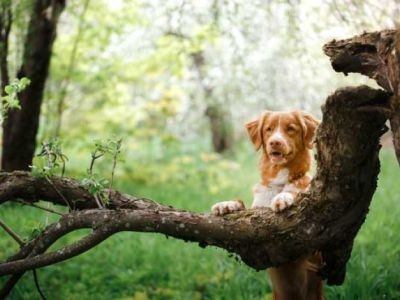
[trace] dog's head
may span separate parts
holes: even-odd
[[[247,131],[257,151],[263,146],[265,154],[272,163],[277,164],[283,164],[293,160],[300,151],[304,151],[312,148],[313,140],[319,121],[310,114],[301,111],[283,112],[264,111],[259,118],[246,124]]]

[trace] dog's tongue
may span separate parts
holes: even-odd
[[[273,162],[278,162],[282,160],[283,158],[283,154],[281,152],[277,151],[273,151],[272,153],[271,151],[270,157]]]

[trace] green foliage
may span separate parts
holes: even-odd
[[[102,207],[108,200],[107,189],[115,187],[129,193],[150,197],[170,205],[196,211],[207,211],[215,201],[239,197],[250,200],[250,187],[258,180],[255,157],[249,146],[240,148],[237,157],[220,156],[210,152],[209,129],[204,116],[205,106],[216,103],[233,116],[236,129],[263,109],[296,107],[309,110],[320,106],[322,99],[337,85],[342,85],[343,80],[332,76],[332,71],[321,52],[321,44],[333,27],[348,35],[349,26],[332,18],[332,3],[318,4],[320,12],[316,15],[314,4],[297,5],[282,0],[266,6],[260,2],[200,1],[91,1],[82,21],[82,1],[69,1],[61,18],[54,47],[41,118],[39,141],[46,141],[34,160],[33,173],[47,178],[64,173],[67,159],[57,140],[51,140],[62,111],[61,135],[64,151],[73,159],[68,162],[67,175],[80,179]],[[227,257],[225,252],[215,249],[200,249],[196,246],[154,235],[129,233],[115,236],[89,253],[67,262],[41,270],[40,275],[50,298],[85,299],[264,299],[271,293],[263,272],[257,273]],[[384,155],[383,176],[366,225],[357,239],[355,251],[349,266],[348,280],[343,287],[327,289],[329,298],[350,299],[398,298],[399,240],[395,235],[400,229],[396,221],[396,196],[400,191],[390,172],[395,172],[392,157]],[[10,73],[16,73],[20,66],[24,38],[33,1],[13,0],[13,25],[9,58]],[[34,228],[42,215],[25,207],[8,205],[0,210],[0,215],[27,236],[31,233],[24,228]],[[16,95],[28,82],[24,80],[12,82],[2,103],[2,111],[20,107]],[[12,299],[30,299],[36,296],[31,279],[27,275],[12,296]],[[0,257],[6,257],[16,246],[0,235]],[[95,140],[106,136],[124,136],[126,161],[116,166],[122,153],[120,140]],[[201,65],[202,79],[193,65],[195,54],[203,54],[204,61]],[[82,33],[74,60],[72,54],[81,20]],[[64,243],[80,237],[78,232],[59,242]],[[65,102],[60,108],[56,104],[62,95],[65,90]],[[367,5],[355,0],[354,6],[363,10]],[[352,20],[353,9],[345,12],[345,19]],[[213,97],[205,97],[205,89],[212,89]],[[338,1],[338,8],[346,7],[345,2]],[[321,16],[329,21],[320,23]]]
[[[214,195],[218,193],[234,183],[234,178],[230,175],[236,172],[240,172],[241,168],[234,160],[226,158],[216,153],[203,152],[198,154],[190,154],[177,156],[165,161],[161,160],[153,161],[139,161],[135,162],[135,169],[140,171],[130,170],[129,166],[125,166],[127,176],[129,180],[140,185],[153,186],[163,185],[169,183],[173,185],[185,185],[189,182],[195,182],[200,186]]]
[[[20,79],[15,79],[10,82],[10,84],[6,85],[5,90],[4,88],[5,96],[1,97],[0,121],[1,124],[7,116],[7,112],[11,109],[21,109],[18,97],[18,93],[22,91],[30,84],[30,80],[24,77]]]
[[[60,98],[60,87],[65,86],[66,77],[69,78],[66,101],[63,107],[62,137],[68,139],[99,138],[102,132],[108,135],[128,136],[142,143],[142,137],[165,140],[166,143],[177,138],[177,134],[171,132],[170,127],[174,127],[173,123],[189,105],[183,103],[193,98],[193,89],[186,90],[183,84],[193,70],[192,55],[218,43],[220,33],[216,27],[209,22],[195,22],[189,34],[183,38],[178,35],[170,34],[168,27],[163,27],[162,32],[149,35],[150,40],[132,44],[132,38],[127,35],[145,30],[151,32],[155,29],[152,15],[141,13],[146,7],[145,3],[138,1],[122,1],[115,6],[104,0],[91,2],[83,22],[82,34],[71,74],[67,74],[73,45],[76,38],[80,12],[82,8],[81,4],[68,4],[62,16],[68,26],[61,26],[55,45],[54,56],[51,66],[51,74],[47,85],[42,117],[42,123],[39,140],[47,140],[52,136],[58,115],[56,100]],[[202,107],[192,113],[201,114]],[[127,52],[121,53],[119,49],[125,47]],[[85,126],[74,126],[77,124],[85,124]]]
[[[111,139],[104,140],[106,141],[97,140],[94,145],[95,147],[91,154],[91,159],[89,168],[87,170],[87,176],[82,180],[82,184],[86,186],[89,192],[94,196],[100,207],[101,207],[108,203],[109,197],[105,189],[108,188],[111,190],[114,178],[114,174],[117,162],[121,153],[122,139],[115,140]],[[110,156],[112,160],[111,176],[111,180],[104,178],[97,178],[96,174],[93,172],[95,163],[96,161],[105,156]]]
[[[36,238],[43,232],[44,228],[44,226],[40,224],[37,225],[33,228],[32,229],[28,236],[26,243],[27,242],[31,241]]]
[[[49,142],[43,142],[41,151],[36,155],[37,159],[36,158],[35,163],[31,168],[33,174],[39,176],[51,177],[58,174],[57,173],[60,169],[60,174],[58,175],[64,176],[66,165],[68,158],[62,151],[61,144],[59,140],[55,138],[50,140]]]
[[[270,291],[266,273],[255,271],[229,257],[226,252],[213,247],[201,248],[197,244],[187,243],[155,234],[126,232],[117,234],[89,252],[65,262],[38,270],[41,285],[49,299],[153,299],[157,300],[176,299],[269,299]],[[398,220],[400,208],[397,204],[400,191],[398,180],[400,172],[392,151],[388,150],[381,153],[382,169],[377,189],[366,221],[356,239],[354,249],[347,270],[346,280],[343,286],[325,288],[327,299],[363,299],[367,300],[382,299],[399,299],[400,289],[398,277],[400,266],[400,242],[398,234],[400,227]],[[240,197],[250,204],[252,186],[258,177],[256,170],[257,159],[249,147],[241,150],[236,160],[240,167],[240,171],[226,174],[231,178],[231,184],[214,195],[202,185],[199,176],[181,184],[161,183],[156,188],[151,185],[141,185],[119,177],[117,184],[122,191],[158,200],[164,204],[200,212],[207,212],[216,201]],[[7,204],[0,211],[0,216],[8,225],[18,229],[22,236],[28,236],[33,224],[44,217],[46,213],[27,207],[18,207],[13,204]],[[27,273],[13,292],[10,299],[34,299],[38,298],[31,275]],[[0,259],[4,259],[18,249],[18,245],[4,233],[0,238]],[[55,248],[83,237],[81,231],[64,237]],[[7,278],[1,277],[0,284],[4,283]],[[165,171],[161,166],[159,172]]]
[[[109,202],[109,199],[107,194],[105,190],[110,182],[107,179],[103,178],[97,179],[96,177],[92,176],[88,175],[90,176],[83,178],[82,183],[92,195],[94,195],[96,199],[100,204],[99,206],[101,207],[105,205]]]

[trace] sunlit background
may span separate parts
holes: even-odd
[[[69,2],[61,17],[42,108],[38,144],[58,137],[68,160],[66,174],[81,180],[86,174],[94,141],[123,138],[121,158],[117,165],[115,184],[122,191],[151,198],[180,208],[205,212],[215,201],[241,197],[249,205],[251,198],[251,186],[258,180],[257,157],[246,137],[243,125],[266,109],[273,110],[302,109],[321,117],[320,107],[328,96],[338,87],[361,84],[376,86],[374,82],[358,74],[343,75],[334,72],[321,47],[330,40],[346,38],[362,33],[396,27],[400,21],[400,2],[396,0],[289,0],[283,1],[195,0],[131,1],[84,0]],[[156,235],[125,233],[112,238],[92,251],[72,260],[38,271],[42,286],[50,299],[269,299],[270,289],[265,272],[256,272],[230,258],[220,249],[204,249]],[[390,147],[383,150],[383,166],[378,189],[367,222],[357,239],[346,282],[342,287],[327,288],[328,299],[400,299],[400,245],[398,215],[400,210],[397,200],[400,189],[396,180],[400,175]],[[27,234],[34,228],[48,224],[54,217],[31,209],[11,206],[3,207],[0,216]],[[12,30],[9,63],[14,71],[21,62],[23,42],[29,17],[25,9],[31,1],[15,1],[16,23]],[[26,275],[10,299],[38,299],[31,277]],[[95,166],[96,177],[109,179],[112,162],[106,157]],[[17,247],[0,234],[0,255],[2,259]],[[42,165],[40,158],[35,158],[34,165]]]
[[[316,1],[133,1],[71,1],[62,15],[48,82],[41,127],[40,141],[58,134],[67,139],[102,136],[112,134],[128,136],[133,147],[143,143],[143,138],[175,140],[179,142],[205,140],[210,140],[210,110],[218,111],[218,118],[231,128],[235,137],[243,135],[243,122],[256,116],[264,109],[304,109],[320,115],[320,106],[331,92],[341,86],[368,82],[363,76],[335,74],[322,50],[323,44],[331,40],[349,37],[362,32],[394,27],[399,8],[398,1],[360,1],[354,0]],[[61,117],[61,131],[57,129]],[[15,58],[19,59],[17,46]]]

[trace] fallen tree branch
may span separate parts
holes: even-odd
[[[73,208],[73,210],[94,209],[98,207],[94,196],[88,192],[85,186],[72,179],[63,177],[51,177],[51,185],[47,177],[33,176],[30,173],[22,171],[16,171],[12,173],[0,173],[0,205],[7,201],[20,198],[29,203],[33,203],[42,200],[51,202],[55,204],[65,206],[67,201],[69,206]],[[124,195],[117,191],[112,191],[110,195],[110,201],[106,208],[123,208],[142,209],[154,207],[162,208],[162,206],[150,200],[143,198],[138,198],[127,195]],[[54,188],[54,185],[57,189],[57,192]]]
[[[7,262],[3,263],[1,268],[0,275],[17,274],[29,270],[33,270],[40,267],[46,266],[57,263],[63,261],[80,254],[92,248],[100,243],[109,237],[111,233],[96,230],[91,234],[74,243],[59,250],[52,252],[43,254],[39,254],[34,256],[29,256],[23,259],[14,261]],[[50,245],[54,243],[54,241],[47,243]],[[35,253],[42,253],[45,249],[42,251],[38,251]]]
[[[0,173],[0,203],[20,198],[29,202],[43,200],[65,206],[64,197],[76,211],[65,214],[55,223],[50,225],[37,237],[5,262],[0,264],[0,275],[20,274],[24,271],[48,265],[67,259],[88,250],[116,232],[126,231],[156,232],[188,241],[197,242],[202,247],[210,245],[217,246],[239,255],[246,264],[255,269],[260,270],[286,262],[318,250],[322,252],[326,264],[321,274],[331,284],[341,284],[344,279],[346,262],[350,256],[354,238],[365,219],[372,196],[375,190],[379,164],[378,156],[379,138],[384,131],[387,116],[384,112],[388,105],[388,96],[384,91],[361,87],[340,89],[329,97],[323,109],[324,116],[316,138],[318,169],[309,192],[300,194],[300,204],[276,215],[270,209],[248,210],[222,217],[189,212],[162,205],[148,199],[138,198],[110,190],[110,201],[105,209],[98,210],[94,197],[81,184],[71,179],[54,177],[50,180],[59,192],[55,191],[45,178],[35,177],[25,172]],[[50,253],[44,253],[52,244],[65,234],[81,228],[92,228],[93,233],[77,242]]]

